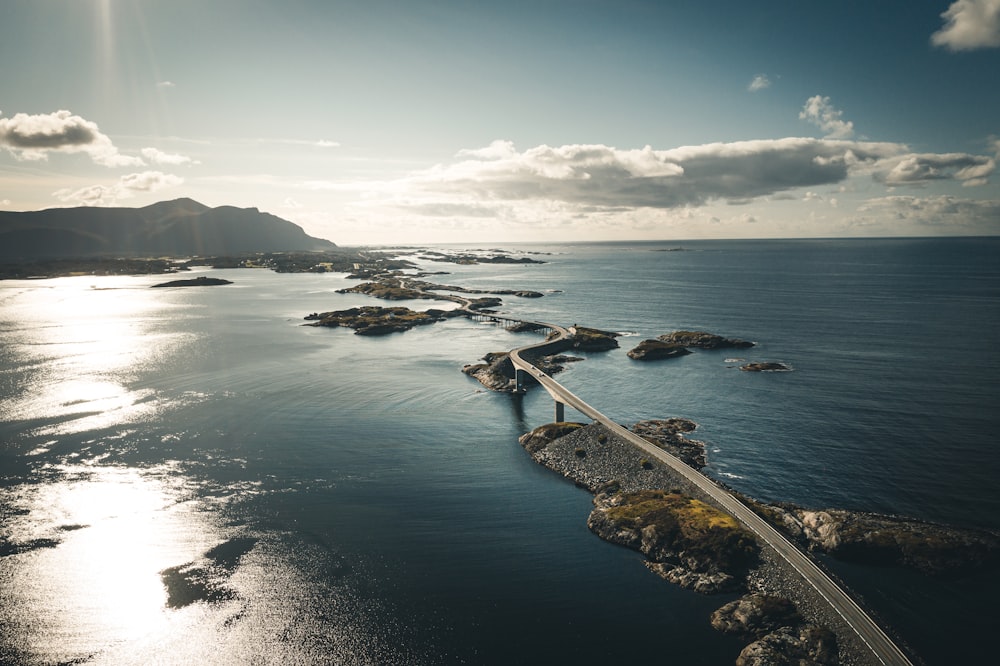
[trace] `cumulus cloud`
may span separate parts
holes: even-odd
[[[898,144],[801,138],[788,138],[690,146],[667,150],[642,149],[622,150],[603,145],[538,146],[519,153],[510,142],[495,142],[485,149],[464,151],[459,156],[475,158],[413,174],[408,182],[409,190],[431,196],[480,201],[551,200],[577,205],[610,208],[671,208],[703,204],[712,200],[742,201],[798,188],[834,184],[861,170],[875,170],[881,162],[904,154],[906,148]]]
[[[953,51],[961,51],[992,47],[1000,47],[1000,0],[957,0],[941,15],[945,22],[944,26],[930,37],[934,45]]]
[[[747,88],[749,92],[757,92],[764,89],[769,88],[772,84],[771,80],[764,74],[761,74],[754,77]]]
[[[825,138],[832,139],[847,139],[854,135],[853,122],[842,120],[842,112],[830,104],[830,98],[819,95],[815,95],[807,100],[802,110],[799,114],[799,118],[815,125],[825,132]]]
[[[196,164],[200,163],[187,156],[176,154],[167,153],[152,147],[143,148],[140,154],[153,164],[173,165]]]
[[[955,233],[981,235],[992,235],[1000,233],[1000,200],[970,200],[947,195],[933,197],[891,196],[870,200],[858,208],[857,223],[866,224],[888,221],[894,226],[947,234]]]
[[[76,205],[91,206],[108,206],[113,205],[121,199],[131,198],[137,193],[151,192],[179,185],[185,181],[181,178],[172,174],[167,174],[157,171],[146,171],[122,176],[116,183],[109,185],[95,185],[73,190],[67,188],[56,191],[52,194],[61,201]]]
[[[49,153],[87,153],[96,164],[110,167],[131,166],[140,166],[144,164],[140,158],[122,155],[107,136],[100,132],[98,125],[66,110],[60,110],[52,113],[32,115],[19,113],[10,118],[0,118],[0,146],[4,147],[18,159],[32,161],[47,160]]]
[[[907,185],[922,185],[934,181],[955,179],[966,186],[984,185],[995,169],[995,161],[989,157],[960,153],[947,153],[945,154],[909,154],[883,164],[884,171],[876,174],[876,179],[890,186]]]

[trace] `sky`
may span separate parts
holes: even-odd
[[[755,0],[363,0],[3,0],[0,21],[0,210],[33,210],[71,206],[138,206],[187,196],[210,206],[254,207],[297,223],[309,233],[343,245],[433,243],[729,238],[1000,235],[1000,0]]]

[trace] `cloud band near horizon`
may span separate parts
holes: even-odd
[[[546,200],[599,208],[670,208],[701,205],[720,200],[739,203],[800,188],[839,184],[852,175],[867,174],[886,186],[923,185],[933,181],[952,180],[968,185],[982,185],[995,169],[995,161],[989,157],[963,153],[912,154],[904,144],[879,142],[789,137],[780,139],[715,143],[657,151],[650,147],[624,150],[600,144],[584,144],[553,147],[542,145],[518,152],[512,142],[499,140],[482,149],[460,151],[458,162],[415,173],[404,182],[406,191],[420,195],[420,202],[412,202],[414,210],[448,210],[447,205],[427,206],[430,198],[441,204],[457,200],[496,203],[505,201]]]

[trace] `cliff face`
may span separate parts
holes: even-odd
[[[149,256],[199,256],[262,252],[331,250],[337,246],[330,241],[309,236],[298,225],[252,208],[241,209],[229,206],[210,208],[190,199],[178,199],[141,208],[99,208],[95,207],[65,208],[26,212],[0,212],[0,260],[20,260],[44,258],[109,256],[122,257]]]

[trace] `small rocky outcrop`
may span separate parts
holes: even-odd
[[[416,326],[434,323],[455,316],[460,316],[461,312],[453,311],[429,310],[424,312],[414,311],[404,307],[388,307],[365,306],[345,310],[310,314],[305,317],[311,326],[345,327],[354,329],[357,335],[375,336],[408,330]]]
[[[804,625],[796,628],[784,627],[766,635],[743,649],[735,662],[737,666],[833,666],[839,663],[836,637],[830,630],[814,625]]]
[[[745,637],[760,638],[783,627],[797,627],[803,623],[803,619],[793,603],[786,598],[756,593],[746,595],[719,608],[711,616],[711,624],[716,630]]]
[[[741,371],[756,372],[783,372],[792,370],[789,366],[779,362],[750,362],[738,367]]]
[[[886,565],[900,565],[916,569],[930,575],[940,576],[959,575],[1000,566],[1000,533],[958,528],[894,516],[832,509],[816,511],[786,505],[776,506],[770,505],[761,513],[792,537],[811,549],[821,551],[843,560]]]
[[[515,369],[509,357],[509,352],[490,352],[483,357],[484,363],[467,365],[462,368],[462,372],[476,379],[488,389],[499,392],[514,392],[516,388],[514,380],[515,376]]]
[[[632,493],[600,493],[595,498],[595,508],[588,519],[588,528],[606,540],[638,550],[646,556],[651,569],[672,582],[703,593],[711,593],[743,587],[745,571],[756,561],[758,547],[753,537],[731,516],[697,499],[680,494],[661,490],[645,490]]]
[[[654,339],[648,339],[643,341],[638,345],[627,352],[627,355],[634,360],[647,361],[658,360],[683,356],[691,353],[687,348],[681,345],[660,340]]]
[[[661,341],[686,347],[692,347],[704,349],[743,348],[753,347],[755,343],[735,338],[726,338],[722,336],[702,331],[694,331],[680,330],[659,336]]]
[[[234,284],[232,281],[220,278],[213,278],[205,276],[198,276],[200,277],[189,279],[180,279],[152,285],[153,288],[178,287],[217,286],[220,285]]]
[[[618,348],[619,344],[615,338],[620,334],[596,329],[583,327],[574,327],[575,332],[570,339],[571,348],[582,351],[606,351]]]
[[[638,422],[631,428],[633,432],[650,442],[684,461],[688,465],[696,469],[701,469],[706,465],[705,450],[705,443],[697,440],[687,438],[684,434],[694,431],[697,427],[696,423],[687,419],[676,418],[661,420],[650,420]]]
[[[462,372],[477,379],[487,388],[493,391],[512,393],[516,391],[515,376],[515,369],[509,357],[509,352],[490,352],[483,357],[484,363],[467,365],[462,368]],[[565,363],[583,360],[579,358],[559,354],[530,359],[532,363],[546,374],[553,375],[565,369]],[[537,384],[537,380],[529,374],[524,374],[524,384]]]
[[[560,422],[556,423],[550,423],[536,428],[520,437],[519,442],[528,452],[533,454],[546,447],[549,443],[584,427],[584,424],[572,422]]]

